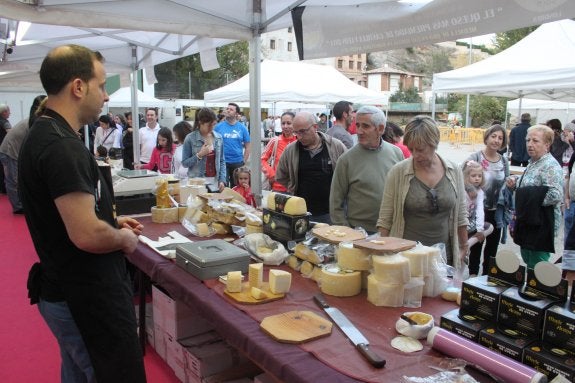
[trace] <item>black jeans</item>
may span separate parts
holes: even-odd
[[[481,254],[484,243],[485,247],[483,251],[482,275],[488,275],[489,259],[496,256],[497,250],[501,235],[501,228],[496,228],[495,217],[495,210],[485,210],[485,222],[491,223],[494,228],[493,232],[488,236],[486,238],[484,242],[479,242],[470,248],[469,263],[469,274],[479,275],[479,266],[481,262]]]

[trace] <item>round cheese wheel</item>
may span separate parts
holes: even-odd
[[[368,301],[377,306],[392,307],[399,307],[403,306],[404,296],[404,284],[387,284],[380,282],[372,273],[368,278],[367,297]]]
[[[352,271],[342,270],[338,265],[325,265],[322,269],[320,289],[324,294],[341,297],[353,296],[359,294],[361,291],[361,273],[358,271]]]

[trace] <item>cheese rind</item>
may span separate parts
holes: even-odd
[[[307,206],[305,201],[303,198],[284,194],[272,192],[268,194],[267,205],[268,209],[276,211],[282,212],[289,215],[303,215],[307,213]]]
[[[231,271],[227,273],[226,286],[227,291],[233,293],[238,293],[242,291],[242,275],[241,271]]]
[[[252,287],[260,288],[262,286],[263,280],[263,263],[256,263],[254,264],[250,264],[249,267],[249,286]]]
[[[276,269],[270,269],[269,274],[269,285],[270,291],[274,294],[280,294],[289,292],[291,285],[292,276],[291,273],[282,270]]]
[[[361,291],[361,272],[357,271],[345,271],[336,266],[331,266],[322,268],[322,273],[321,278],[320,289],[324,294],[341,297],[353,296],[359,294]]]

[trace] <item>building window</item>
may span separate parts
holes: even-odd
[[[353,69],[354,67],[354,61],[349,61],[349,69]]]
[[[340,59],[338,61],[338,68],[342,69],[343,67],[343,61],[344,60]]]
[[[360,70],[361,72],[362,68],[362,63],[363,62],[359,61],[357,63],[357,70]]]
[[[291,52],[292,50],[292,42],[288,42],[287,45],[287,50]]]
[[[276,48],[276,41],[272,39],[271,41],[270,39],[270,49],[271,49],[275,50]]]
[[[288,33],[292,33],[292,27],[290,27],[292,26],[288,27]]]

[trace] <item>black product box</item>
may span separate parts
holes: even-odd
[[[569,350],[573,353],[575,353],[575,307],[570,304],[565,304],[563,305],[554,305],[547,309],[544,323],[542,340],[555,346]]]
[[[484,328],[492,324],[491,323],[480,318],[471,315],[467,315],[461,318],[459,309],[455,309],[442,315],[440,319],[440,327],[465,338],[477,343],[479,332]]]
[[[534,336],[539,337],[542,331],[545,314],[546,309],[557,302],[544,296],[539,296],[532,292],[526,295],[523,288],[511,287],[501,294],[499,308],[499,313],[497,321],[500,328],[511,330],[524,337]]]
[[[490,326],[480,331],[478,338],[478,343],[494,351],[520,362],[522,361],[524,348],[537,339],[534,337],[518,337],[512,336],[496,328],[496,326]]]
[[[182,244],[176,247],[176,264],[199,279],[204,280],[218,277],[226,274],[230,271],[240,271],[245,274],[248,270],[250,261],[250,256],[248,252],[232,244],[220,239],[215,239]]]
[[[460,314],[463,316],[467,315],[476,316],[488,321],[496,322],[497,318],[499,306],[499,298],[502,293],[509,288],[508,285],[499,284],[497,280],[489,280],[487,276],[480,276],[465,280],[462,285]]]
[[[523,358],[523,363],[546,375],[549,382],[558,375],[561,375],[571,382],[575,382],[575,356],[560,349],[551,347],[545,343],[537,341],[525,348]]]
[[[296,241],[305,239],[305,236],[310,227],[308,214],[295,216],[263,208],[263,232],[268,235],[273,239],[280,241]]]

